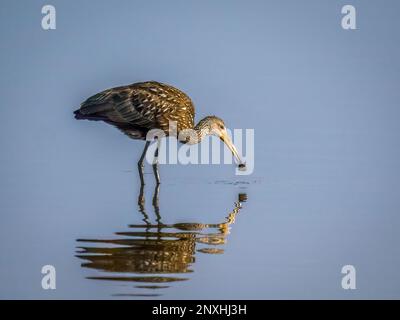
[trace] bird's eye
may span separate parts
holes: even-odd
[[[221,128],[219,129],[224,129],[224,126],[222,125],[218,126]]]

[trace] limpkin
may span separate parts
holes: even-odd
[[[207,116],[194,125],[195,109],[190,98],[182,91],[172,86],[154,81],[147,82],[141,82],[105,90],[90,97],[81,104],[80,108],[74,112],[76,119],[103,121],[116,127],[133,139],[145,140],[148,132],[153,129],[162,129],[166,136],[170,135],[170,122],[174,122],[177,138],[182,130],[192,129],[195,134],[196,138],[180,142],[192,144],[200,142],[206,135],[216,135],[226,144],[233,154],[241,168],[245,167],[240,158],[237,150],[227,133],[223,120],[215,116]],[[142,185],[144,185],[143,164],[146,153],[151,141],[146,141],[143,152],[138,163],[139,173]],[[153,169],[157,184],[161,183],[158,168],[158,145],[155,151],[155,160],[153,164]]]

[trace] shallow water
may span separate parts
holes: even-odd
[[[15,214],[8,216],[10,222],[2,231],[8,259],[2,261],[2,269],[7,271],[8,276],[3,278],[3,296],[26,298],[173,299],[255,298],[351,298],[394,297],[398,295],[397,269],[399,261],[395,246],[398,235],[394,226],[397,216],[391,210],[379,211],[373,204],[379,191],[374,187],[356,185],[339,188],[333,177],[329,180],[313,178],[282,181],[267,181],[261,178],[220,179],[215,180],[197,177],[176,179],[169,177],[168,166],[161,166],[164,182],[159,189],[158,201],[150,168],[145,178],[149,181],[142,198],[134,172],[112,171],[107,174],[82,170],[81,178],[71,192],[68,178],[64,176],[66,187],[31,191],[43,198],[33,207],[26,202],[12,203],[10,209],[25,210],[25,216]],[[341,289],[341,267],[351,263],[357,267],[357,289],[351,292]],[[46,291],[41,288],[41,267],[47,264],[55,265],[57,272],[57,289]],[[179,171],[197,171],[195,167],[179,166]],[[382,275],[377,270],[384,270],[386,282],[382,282]]]

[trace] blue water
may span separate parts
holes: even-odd
[[[2,1],[0,8],[1,63],[0,154],[0,251],[0,298],[196,299],[339,298],[400,298],[399,256],[400,196],[399,107],[400,95],[398,85],[400,78],[398,1],[386,1],[383,8],[374,2],[352,1],[357,10],[357,31],[344,31],[340,25],[342,1],[253,1],[168,1],[137,2],[133,1],[84,1],[78,7],[69,1],[53,0],[57,13],[57,29],[49,32],[40,27],[42,1]],[[213,113],[224,119],[229,128],[255,129],[255,170],[251,176],[236,176],[234,165],[162,165],[158,201],[153,201],[155,186],[150,165],[146,167],[144,201],[138,201],[140,188],[136,164],[144,143],[131,140],[107,124],[74,120],[72,113],[85,98],[106,88],[145,80],[157,80],[177,86],[191,96],[197,108],[197,120]],[[49,264],[56,268],[57,290],[43,290],[41,268]],[[356,268],[356,290],[342,290],[342,266],[351,264]]]

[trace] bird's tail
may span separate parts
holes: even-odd
[[[74,111],[74,115],[75,119],[79,119],[78,120],[86,118],[81,114],[81,113],[79,109]]]
[[[80,109],[73,111],[75,119],[80,120],[87,120],[98,121],[102,121],[106,120],[104,116],[102,116],[94,114],[83,114]]]

